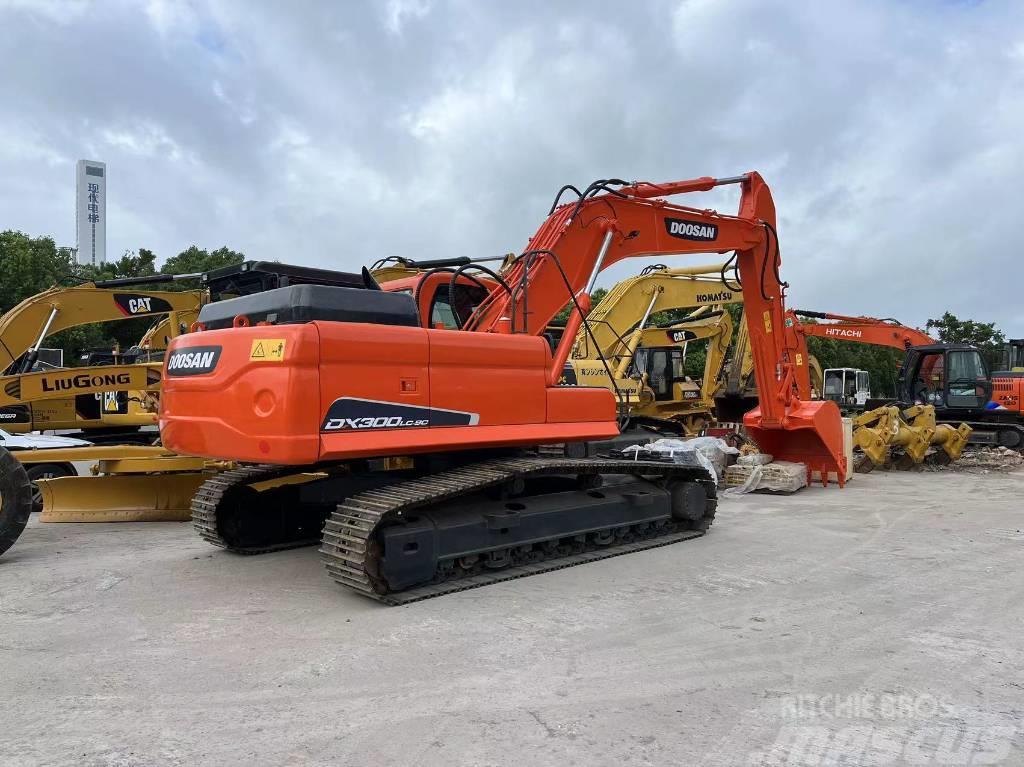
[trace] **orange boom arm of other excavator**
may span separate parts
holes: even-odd
[[[892,319],[881,319],[863,316],[851,316],[805,310],[786,310],[786,327],[789,344],[796,350],[798,375],[797,380],[801,398],[809,398],[811,394],[810,375],[808,365],[809,356],[806,339],[810,337],[827,338],[843,341],[889,347],[904,351],[914,346],[934,344],[934,340],[924,332],[902,324]],[[828,322],[806,323],[800,321],[800,316]]]

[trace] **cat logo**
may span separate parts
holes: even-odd
[[[174,309],[166,300],[156,297],[143,294],[116,293],[113,299],[118,309],[124,317],[142,316],[152,314],[169,313]]]

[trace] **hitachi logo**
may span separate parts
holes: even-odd
[[[723,291],[716,293],[702,293],[696,294],[696,300],[701,303],[711,303],[730,302],[733,298],[733,293],[728,291]]]
[[[833,336],[855,338],[859,338],[863,336],[863,331],[858,330],[839,328],[827,328],[825,332],[826,335]]]

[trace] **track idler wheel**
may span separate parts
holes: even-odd
[[[33,508],[33,495],[32,484],[25,469],[19,461],[6,449],[0,448],[0,555],[14,544],[25,528]]]
[[[669,489],[671,496],[671,511],[673,518],[679,521],[694,524],[698,523],[704,517],[707,507],[707,496],[703,487],[696,482],[680,481],[670,485]]]

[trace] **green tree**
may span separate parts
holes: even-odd
[[[1005,334],[997,328],[994,323],[986,323],[969,320],[962,320],[947,310],[939,319],[927,319],[926,328],[929,332],[935,330],[940,342],[947,343],[959,343],[968,344],[983,349],[999,349],[1005,342]]]
[[[564,326],[567,321],[571,311],[575,311],[575,308],[571,301],[551,320],[551,325]],[[596,288],[591,296],[591,308],[595,307],[607,294],[608,290],[604,288]]]
[[[107,262],[97,267],[89,266],[82,266],[79,275],[84,278],[93,281],[146,276],[155,274],[157,271],[155,265],[156,255],[151,251],[145,248],[140,248],[137,253],[127,249],[119,260]]]
[[[185,274],[205,272],[223,267],[242,263],[245,259],[244,254],[224,247],[209,251],[193,245],[177,255],[167,259],[160,272],[174,274]]]
[[[69,251],[57,248],[52,237],[35,238],[18,231],[0,231],[0,313],[5,313],[22,301],[55,285],[151,275],[157,273],[155,253],[148,249],[128,250],[118,259],[96,267],[74,265]],[[67,329],[48,338],[45,346],[64,349],[65,365],[77,364],[82,354],[92,350],[109,350],[119,345],[123,350],[137,342],[153,320],[142,318],[111,323],[93,324]],[[209,252],[194,245],[167,260],[160,272],[178,274],[203,272],[244,261],[244,255],[225,246]],[[159,286],[163,290],[183,290],[198,288],[198,281],[184,280]]]
[[[0,313],[6,312],[23,300],[67,279],[72,272],[70,252],[56,248],[53,238],[47,237],[34,238],[21,232],[8,230],[0,233]]]

